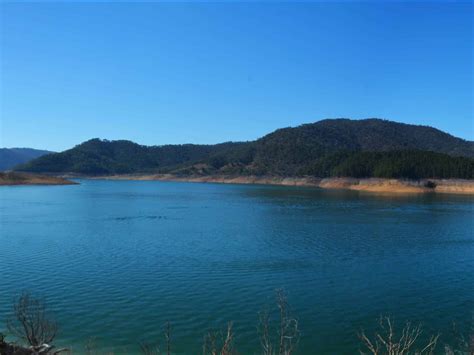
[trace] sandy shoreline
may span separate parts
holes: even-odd
[[[412,180],[369,178],[362,179],[354,178],[324,178],[324,179],[308,177],[280,177],[258,176],[178,176],[167,174],[150,174],[146,175],[139,174],[135,175],[119,175],[95,177],[92,179],[123,180],[162,181],[193,182],[208,183],[243,184],[256,184],[290,186],[300,186],[317,187],[325,189],[340,189],[381,193],[434,193],[465,194],[469,195],[474,194],[474,180],[448,179],[434,179]]]
[[[5,186],[28,185],[74,185],[78,183],[59,177],[26,173],[12,172],[0,172],[0,186]]]

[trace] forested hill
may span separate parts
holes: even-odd
[[[225,143],[214,145],[198,145],[190,144],[180,145],[146,146],[137,144],[133,142],[124,140],[110,141],[95,138],[85,142],[61,153],[51,154],[33,160],[26,164],[18,166],[15,170],[45,173],[73,173],[97,175],[102,174],[117,174],[147,172],[154,172],[160,169],[177,167],[199,161],[219,152],[223,153],[232,148],[240,145],[243,143]]]
[[[406,124],[379,119],[352,120],[348,119],[328,119],[310,124],[306,124],[293,128],[286,128],[280,129],[261,138],[259,142],[266,145],[281,144],[286,146],[305,145],[331,151],[342,149],[347,150],[380,151],[407,150],[418,150],[431,151],[456,156],[474,157],[474,142],[466,141],[448,134],[432,127]]]
[[[53,153],[49,151],[29,148],[0,148],[0,171],[8,170],[19,164],[27,162],[35,158],[48,154]]]
[[[297,176],[308,175],[322,177],[333,176],[435,178],[474,178],[474,142],[466,141],[430,127],[404,124],[378,119],[355,120],[343,119],[329,119],[297,127],[280,129],[255,141],[240,143],[226,143],[215,145],[191,145],[143,146],[127,141],[109,141],[94,139],[61,153],[44,156],[18,167],[18,170],[36,172],[94,174],[108,174],[165,172],[183,175],[205,175],[209,174]]]

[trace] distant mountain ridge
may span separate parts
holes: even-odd
[[[25,163],[31,160],[47,154],[54,153],[46,150],[41,150],[29,148],[0,148],[0,171],[11,170],[14,166]]]
[[[354,120],[346,119],[328,119],[296,127],[279,129],[257,140],[248,142],[231,142],[214,145],[182,145],[144,146],[128,141],[112,141],[93,139],[61,153],[47,155],[20,166],[18,170],[34,172],[67,173],[98,175],[136,173],[170,173],[182,175],[209,175],[213,174],[298,176],[305,175],[319,176],[396,177],[449,177],[474,178],[474,142],[463,140],[431,127],[412,125],[377,119]]]

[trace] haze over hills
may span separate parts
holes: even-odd
[[[474,142],[466,141],[430,127],[404,124],[378,119],[355,120],[343,119],[328,119],[294,128],[279,129],[255,141],[235,143],[231,142],[214,145],[184,145],[144,146],[128,141],[112,141],[92,139],[64,152],[44,156],[16,168],[23,171],[55,173],[73,173],[95,175],[138,173],[170,173],[182,175],[204,175],[221,174],[236,175],[315,176],[319,177],[338,176],[370,177],[445,178],[474,178]]]
[[[41,150],[29,148],[0,148],[0,171],[8,170],[19,164],[25,163],[31,160],[47,154],[54,153],[46,150]]]

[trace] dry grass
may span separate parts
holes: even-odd
[[[262,354],[267,355],[290,355],[294,353],[297,347],[300,337],[300,333],[297,319],[292,315],[290,307],[288,303],[287,296],[283,290],[280,289],[276,291],[277,304],[279,312],[278,327],[277,331],[272,333],[270,314],[267,310],[260,313],[259,318],[260,320],[259,325],[260,341],[262,349]]]
[[[203,355],[235,355],[236,353],[234,346],[234,342],[235,338],[232,324],[230,321],[227,326],[226,332],[213,331],[209,331],[204,338],[203,351]]]
[[[145,342],[141,342],[140,345],[141,350],[143,354],[148,355],[160,355],[164,354],[169,355],[171,354],[171,326],[170,322],[166,322],[163,333],[164,335],[165,342],[164,349],[162,350],[159,343],[157,344],[150,344]]]

